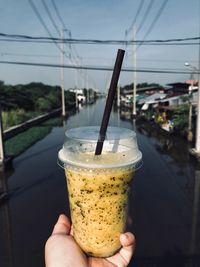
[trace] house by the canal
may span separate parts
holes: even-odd
[[[72,88],[74,89],[69,89],[69,91],[75,93],[75,94],[77,98],[78,103],[80,103],[84,104],[86,101],[86,95],[85,97],[84,93],[83,89]]]
[[[160,86],[155,85],[155,86],[140,87],[136,88],[136,100],[138,103],[138,101],[156,93],[164,93],[164,88]],[[124,88],[120,93],[120,106],[122,107],[131,108],[133,104],[133,88]]]
[[[181,105],[185,103],[185,98],[189,96],[190,96],[190,101],[195,103],[197,100],[198,83],[193,80],[189,80],[184,83],[179,82],[167,84],[167,86],[163,89],[164,93],[155,93],[142,99],[138,101],[138,105],[141,111],[142,110],[147,110],[151,108],[164,108],[168,109]]]

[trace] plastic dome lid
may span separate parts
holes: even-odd
[[[136,134],[135,132],[129,129],[116,127],[108,127],[105,140],[104,139],[102,154],[97,156],[95,153],[96,145],[98,140],[100,127],[98,126],[90,126],[86,127],[82,127],[70,129],[66,131],[65,135],[65,139],[63,147],[58,154],[58,162],[61,167],[65,168],[69,165],[72,165],[87,168],[110,168],[128,166],[132,166],[136,169],[140,167],[142,163],[142,154],[138,148]]]

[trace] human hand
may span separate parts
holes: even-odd
[[[47,241],[45,247],[45,259],[46,267],[124,267],[128,266],[134,251],[135,247],[135,238],[132,233],[128,232],[120,235],[120,240],[122,247],[119,252],[112,256],[107,258],[103,258],[87,257],[78,245],[74,239],[72,233],[71,225],[69,219],[64,215],[60,215],[57,222],[54,227],[52,234]]]

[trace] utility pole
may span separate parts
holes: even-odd
[[[86,68],[86,83],[87,97],[87,105],[89,103],[90,99],[89,91],[88,80],[88,73]]]
[[[75,96],[76,100],[75,98],[76,104],[76,109],[78,109],[78,92],[77,94],[78,86],[78,70],[75,69],[74,71],[75,77]]]
[[[62,38],[61,47],[61,90],[62,106],[62,116],[65,116],[66,115],[65,108],[65,99],[64,84],[64,39],[63,41],[64,37],[64,29],[62,29],[61,34],[61,40]]]
[[[136,86],[137,80],[136,65],[136,42],[135,44],[136,36],[136,26],[134,23],[133,30],[133,42],[134,40],[133,47],[133,61],[134,69],[133,84],[133,107],[132,114],[134,118],[136,115],[136,88],[137,90]]]
[[[118,82],[117,89],[117,106],[119,109],[120,105],[120,85]]]
[[[192,102],[190,98],[192,97],[193,90],[194,80],[193,74],[192,72],[191,79],[191,86],[189,88],[189,109],[188,124],[188,131],[187,140],[191,142],[193,138],[192,127]]]
[[[199,59],[198,76],[198,92],[197,109],[197,113],[196,130],[196,137],[195,148],[196,154],[197,152],[200,156],[200,42],[199,45]]]
[[[199,45],[199,63],[198,70],[195,66],[195,71],[197,71],[198,75],[198,91],[197,104],[197,108],[196,125],[196,134],[195,147],[189,150],[191,154],[197,158],[198,159],[200,159],[200,42]]]
[[[193,95],[194,81],[194,71],[196,71],[197,70],[195,66],[192,65],[187,62],[185,62],[185,66],[188,67],[189,65],[192,69],[191,78],[190,76],[191,81],[191,85],[189,87],[189,92],[188,94],[189,98],[188,102],[189,106],[188,123],[188,129],[187,140],[191,142],[193,138],[192,127],[192,101],[191,99]]]
[[[3,127],[2,114],[1,107],[0,110],[0,164],[4,164],[5,156],[4,142],[3,131]]]

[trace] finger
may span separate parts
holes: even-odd
[[[135,247],[135,238],[133,234],[128,232],[124,234],[121,234],[120,236],[120,240],[122,247],[118,253],[106,259],[110,262],[115,265],[119,267],[124,267],[128,266],[129,263],[133,254]]]
[[[130,261],[132,257],[133,253],[135,249],[135,238],[133,234],[129,232],[128,232],[124,234],[121,234],[120,236],[120,240],[122,247],[120,251],[119,252],[120,254],[123,258],[127,264],[127,266]]]
[[[70,232],[71,224],[68,218],[63,214],[61,215],[60,215],[57,222],[54,227],[52,234],[53,235],[57,234],[61,234],[68,235]]]
[[[71,225],[70,234],[71,235],[73,236],[73,225]]]

